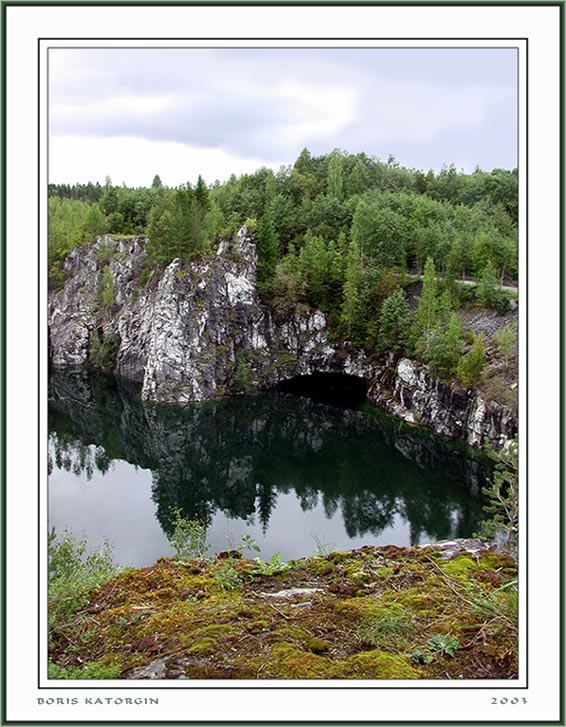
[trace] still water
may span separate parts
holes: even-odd
[[[317,547],[348,549],[367,544],[407,545],[469,536],[478,529],[482,506],[479,494],[489,473],[484,462],[465,449],[402,425],[365,404],[355,409],[335,406],[291,393],[271,392],[182,407],[153,406],[142,403],[136,387],[87,370],[63,369],[51,372],[49,390],[49,526],[59,531],[70,530],[96,547],[107,537],[113,545],[116,563],[137,566],[152,564],[158,557],[174,554],[167,539],[172,530],[172,511],[178,507],[186,517],[206,521],[211,553],[237,546],[245,533],[258,543],[264,561],[279,551],[284,559],[296,558],[317,552]]]

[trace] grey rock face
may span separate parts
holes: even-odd
[[[501,449],[517,434],[517,418],[511,410],[497,402],[484,400],[477,392],[468,391],[455,384],[446,384],[430,376],[426,366],[402,357],[397,363],[394,373],[383,369],[371,382],[368,395],[371,402],[385,409],[393,415],[409,423],[420,424],[445,437],[463,440],[475,447],[491,446],[497,450]]]
[[[70,253],[65,262],[66,281],[62,290],[50,296],[49,315],[50,362],[54,365],[89,364],[94,336],[102,343],[111,332],[119,335],[119,344],[113,371],[142,385],[142,399],[156,402],[179,403],[209,400],[237,392],[251,392],[270,387],[295,376],[321,372],[344,373],[364,377],[368,383],[368,400],[409,423],[419,423],[446,437],[464,440],[475,446],[490,444],[499,450],[517,430],[515,416],[507,409],[454,386],[448,386],[431,377],[426,367],[402,358],[393,370],[375,367],[362,355],[352,355],[346,345],[338,347],[328,341],[325,315],[319,310],[298,309],[289,315],[280,315],[260,304],[256,284],[257,254],[253,237],[244,225],[232,241],[221,240],[214,256],[187,264],[178,259],[172,261],[159,278],[155,271],[139,281],[146,262],[145,239],[115,240],[107,236]],[[105,265],[112,273],[114,303],[101,311],[100,288]]]

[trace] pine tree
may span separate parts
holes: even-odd
[[[416,333],[418,349],[425,358],[429,356],[429,347],[432,336],[432,332],[436,322],[436,317],[438,304],[436,294],[437,289],[436,272],[433,259],[429,256],[426,261],[425,265],[421,296],[419,302],[416,312]]]
[[[404,352],[409,340],[409,333],[412,322],[412,315],[403,291],[399,288],[384,300],[379,316],[378,339],[378,353],[383,354],[391,353],[399,354]]]
[[[441,325],[433,331],[429,342],[427,354],[427,360],[430,369],[433,375],[448,379],[454,375],[457,365],[460,360],[463,343],[462,336],[462,330],[456,313],[452,313],[448,327],[444,329]]]
[[[509,325],[497,331],[494,338],[504,359],[505,366],[507,367],[513,348],[515,342],[517,337],[515,333]]]
[[[457,366],[457,377],[465,388],[476,388],[481,384],[483,377],[485,362],[485,347],[483,334],[479,334],[474,340],[471,350],[462,357]]]

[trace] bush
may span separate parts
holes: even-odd
[[[489,503],[484,507],[484,511],[488,516],[482,524],[483,533],[488,537],[499,540],[505,549],[514,552],[517,546],[519,508],[518,497],[518,443],[516,437],[510,444],[506,450],[493,455],[496,460],[495,472],[488,485],[483,488],[483,493]]]
[[[206,543],[207,528],[205,524],[196,519],[189,519],[183,516],[182,512],[178,509],[173,509],[173,521],[174,529],[172,534],[169,539],[171,545],[176,553],[176,557],[181,560],[200,559],[206,558],[208,552],[211,548]]]
[[[67,623],[72,616],[87,604],[90,591],[95,587],[110,579],[117,571],[113,564],[112,547],[106,539],[101,549],[87,554],[87,539],[78,540],[72,533],[65,531],[58,536],[53,529],[48,538],[48,619],[50,632],[57,632],[58,628]]]
[[[251,378],[251,370],[249,365],[245,360],[242,353],[238,352],[236,355],[236,360],[233,379],[233,383],[234,391],[238,393],[242,393],[246,391],[248,385]]]
[[[90,353],[90,360],[93,365],[106,371],[113,371],[116,365],[116,359],[121,340],[117,331],[110,329],[104,335],[101,341],[99,334],[95,331],[92,337]]]
[[[507,312],[510,308],[510,300],[503,290],[499,286],[495,271],[492,263],[488,263],[483,272],[476,290],[476,297],[481,306],[494,309],[501,313]]]

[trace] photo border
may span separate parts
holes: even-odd
[[[329,6],[384,6],[388,5],[429,7],[480,6],[498,5],[503,3],[491,2],[452,2],[448,4],[433,2],[359,2],[345,3],[338,0],[329,0],[323,3],[263,1],[258,3],[248,2],[171,2],[157,3],[153,0],[141,0],[133,3],[113,2],[82,2],[78,0],[64,5],[75,6],[161,6],[201,6],[212,7],[217,6],[248,7],[252,6],[271,7],[315,6],[322,8]],[[0,389],[3,404],[1,424],[3,433],[2,440],[3,457],[1,474],[4,484],[2,495],[2,537],[4,548],[2,556],[3,609],[2,630],[3,642],[5,645],[7,629],[6,615],[6,568],[7,564],[6,541],[6,497],[8,484],[6,480],[6,392],[7,388],[6,371],[6,327],[7,323],[6,298],[6,260],[7,244],[3,244],[1,254],[1,276],[2,314],[0,322],[2,329],[0,354],[2,363],[2,378]],[[5,161],[7,146],[6,121],[6,71],[7,53],[6,49],[7,17],[6,8],[12,6],[57,6],[63,4],[56,2],[18,2],[11,1],[2,3],[3,74],[2,79],[3,121],[2,151]],[[315,689],[400,689],[404,690],[446,688],[440,682],[439,685],[386,687],[374,686],[310,686],[300,687],[294,684],[287,686],[237,686],[233,687],[197,685],[199,689]],[[528,38],[524,38],[526,42],[527,76],[525,89],[526,97],[526,160],[522,163],[518,160],[519,176],[526,174],[525,197],[525,204],[528,210],[529,192],[530,187],[528,172],[529,134],[528,125],[529,121],[528,48]],[[531,5],[560,7],[560,54],[562,65],[564,62],[564,23],[563,2],[521,3],[522,2],[504,3],[512,6]],[[561,676],[564,677],[564,582],[562,576],[560,582],[561,620],[560,624],[561,636],[560,656]],[[156,686],[107,687],[87,686],[76,687],[40,686],[38,674],[38,689],[102,689],[113,690],[152,689]],[[6,162],[2,170],[3,193],[2,200],[2,231],[6,242],[7,227],[6,222],[7,213],[6,202]],[[564,124],[560,125],[560,177],[561,189],[564,189]],[[561,280],[560,291],[561,313],[566,309],[566,297],[563,286],[564,264],[564,251],[560,249],[560,270]],[[2,653],[3,676],[2,685],[4,698],[2,719],[6,720],[6,652],[3,648]],[[561,561],[565,543],[563,522],[564,506],[564,494],[560,491],[560,506],[561,518],[560,527]],[[380,38],[315,38],[316,42],[353,40],[357,45],[364,40],[378,42]],[[434,720],[436,721],[396,721],[395,724],[453,724],[453,721]],[[139,724],[194,724],[194,722],[170,720],[165,721],[141,720]],[[564,416],[563,381],[561,373],[560,426],[562,435],[564,431]],[[525,686],[496,686],[493,690],[512,689],[528,689],[529,660],[526,658],[527,680]],[[245,41],[245,38],[195,38],[199,43],[207,40],[216,41]],[[525,588],[528,593],[528,565],[529,543],[527,536],[525,560],[526,560]],[[382,39],[388,41],[409,41],[413,40],[434,41],[434,38],[387,38]],[[551,723],[562,724],[564,713],[564,697],[563,692],[560,696],[560,721]],[[560,116],[564,120],[564,96],[561,82],[560,95]],[[560,215],[560,225],[561,239],[564,239],[564,218],[563,209],[561,204]],[[561,327],[560,344],[561,361],[564,361],[564,335]],[[253,42],[260,40],[282,42],[286,38],[252,38]],[[108,724],[108,720],[96,721],[79,721],[78,724]],[[452,687],[452,689],[467,689],[490,688],[482,683],[481,687],[470,686]],[[561,447],[560,468],[562,479],[565,471],[564,458]],[[473,42],[474,38],[438,38],[445,41],[458,40]],[[269,721],[268,724],[296,724],[296,721]],[[526,374],[528,379],[529,371],[529,352],[527,348],[526,357]],[[191,42],[186,38],[165,38],[168,42],[179,40],[183,42]],[[163,687],[157,689],[182,689],[190,692],[190,687]],[[42,182],[38,173],[38,198],[42,191]],[[526,418],[527,434],[529,425],[528,410],[520,415]],[[61,40],[97,40],[89,38],[61,38]],[[53,720],[31,721],[28,724],[44,724]],[[157,40],[150,38],[128,38],[127,41],[146,40]],[[529,624],[527,618],[526,629],[527,649],[528,645]],[[226,722],[207,721],[207,724],[227,724]],[[528,337],[528,299],[527,302],[527,317],[526,340]],[[457,724],[478,724],[473,721],[462,721]],[[333,724],[352,724],[361,722],[333,722]],[[304,38],[288,38],[294,41],[309,41]],[[41,223],[38,219],[38,246],[40,234]],[[51,38],[38,38],[38,50],[41,42]],[[529,489],[528,482],[525,489],[528,504]],[[228,724],[247,724],[245,721],[235,721]],[[304,724],[325,724],[325,722],[313,721]],[[387,724],[381,721],[372,721],[366,723],[377,724]],[[528,257],[528,225],[526,225],[527,251]],[[40,285],[41,268],[38,272],[38,290]],[[528,264],[527,266],[525,286],[528,286]],[[549,724],[552,722],[530,722],[530,724]],[[101,38],[101,40],[121,40],[118,38]],[[526,470],[528,475],[528,448],[527,450]],[[42,474],[40,466],[38,472],[38,483]],[[38,52],[38,74],[41,60]],[[528,508],[525,517],[528,530]],[[40,391],[40,373],[38,372],[38,386]],[[39,420],[38,425],[38,437],[41,429]],[[525,398],[525,406],[528,407],[528,398]],[[40,342],[40,334],[38,330],[38,345]],[[40,321],[44,315],[40,310]],[[41,149],[41,141],[38,137],[38,143]],[[4,721],[4,724],[17,723]],[[515,39],[506,37],[507,41]],[[38,107],[38,123],[40,111]],[[38,135],[42,132],[38,127]],[[42,548],[38,543],[38,551]],[[528,608],[527,600],[524,607]],[[511,723],[507,720],[500,721]]]

